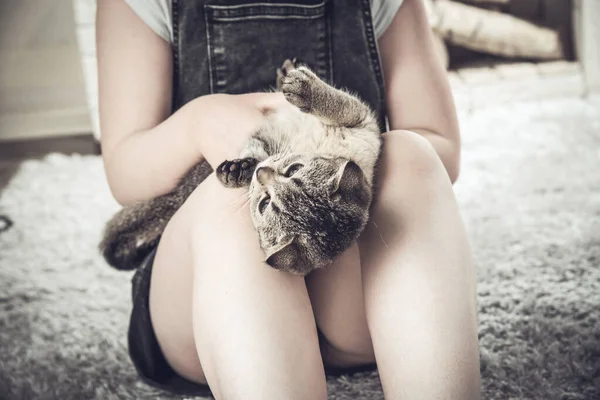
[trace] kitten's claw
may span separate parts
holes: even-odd
[[[258,162],[255,158],[245,158],[243,159],[237,159],[230,161],[224,161],[216,168],[216,175],[219,180],[225,187],[232,188],[246,187],[250,184],[254,170]]]
[[[294,59],[286,59],[283,64],[282,67],[277,69],[277,87],[280,91],[282,88],[284,78],[288,75],[288,73],[296,68],[297,64],[297,58],[292,58]]]
[[[283,79],[281,89],[287,101],[294,105],[304,112],[310,112],[312,107],[312,97],[313,87],[315,83],[319,82],[319,78],[311,71],[305,67],[300,67],[296,69],[288,70],[287,73]]]

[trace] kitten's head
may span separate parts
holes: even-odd
[[[280,157],[272,157],[259,164],[254,174],[250,190],[250,203],[252,219],[260,238],[260,244],[267,256],[266,262],[273,268],[290,272],[299,275],[305,275],[314,269],[322,267],[332,262],[334,258],[350,246],[365,226],[372,195],[371,190],[361,169],[354,162],[339,158],[331,159],[297,154]]]

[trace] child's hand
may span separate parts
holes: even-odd
[[[190,142],[214,169],[224,160],[237,158],[245,141],[257,130],[264,120],[267,113],[286,103],[285,99],[281,93],[252,93],[239,95],[219,94],[200,97],[189,104],[193,108],[189,123]]]
[[[250,101],[253,101],[256,107],[264,113],[267,113],[273,111],[282,106],[288,105],[288,103],[284,96],[282,92],[275,92],[271,93],[254,93],[246,95]]]

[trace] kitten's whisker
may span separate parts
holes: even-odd
[[[231,201],[230,205],[231,207],[235,207],[239,204],[240,198],[241,200],[244,196],[248,196],[248,201],[250,197],[249,195],[249,191],[247,190],[245,190],[236,198]]]
[[[383,243],[386,247],[386,248],[390,248],[389,247],[387,243],[383,237],[382,233],[379,234],[379,235]],[[371,221],[376,228],[378,230],[379,230],[379,226],[373,221]]]
[[[241,193],[238,197],[238,199],[243,198],[241,197],[247,196],[249,197],[250,192],[247,190],[245,190],[245,191]]]
[[[245,202],[241,204],[236,204],[233,209],[236,213],[238,213],[242,210],[243,210],[246,204],[248,204],[248,201]]]
[[[240,208],[237,211],[238,215],[250,202],[250,198],[248,198],[248,200],[242,204]]]
[[[283,140],[277,143],[277,152],[281,154],[282,155],[278,158],[281,159],[288,155],[291,151],[289,144],[291,143],[291,138],[288,134],[288,136],[285,136]],[[282,152],[282,149],[286,150]]]
[[[386,247],[386,248],[390,248],[389,247],[387,243],[383,237],[381,233],[380,232],[380,237],[382,241]]]

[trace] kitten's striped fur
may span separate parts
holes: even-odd
[[[370,108],[355,96],[326,84],[306,67],[297,67],[288,59],[278,71],[277,84],[289,103],[266,117],[265,123],[246,143],[239,159],[223,162],[216,170],[217,177],[225,187],[248,187],[251,216],[268,264],[274,268],[305,276],[314,269],[325,266],[355,241],[364,227],[368,218],[372,194],[374,172],[381,146],[380,131],[376,117]],[[156,245],[167,222],[194,189],[212,170],[205,164],[200,164],[192,169],[173,192],[142,204],[123,208],[108,224],[100,247],[107,261],[118,269],[134,269],[151,248]]]

